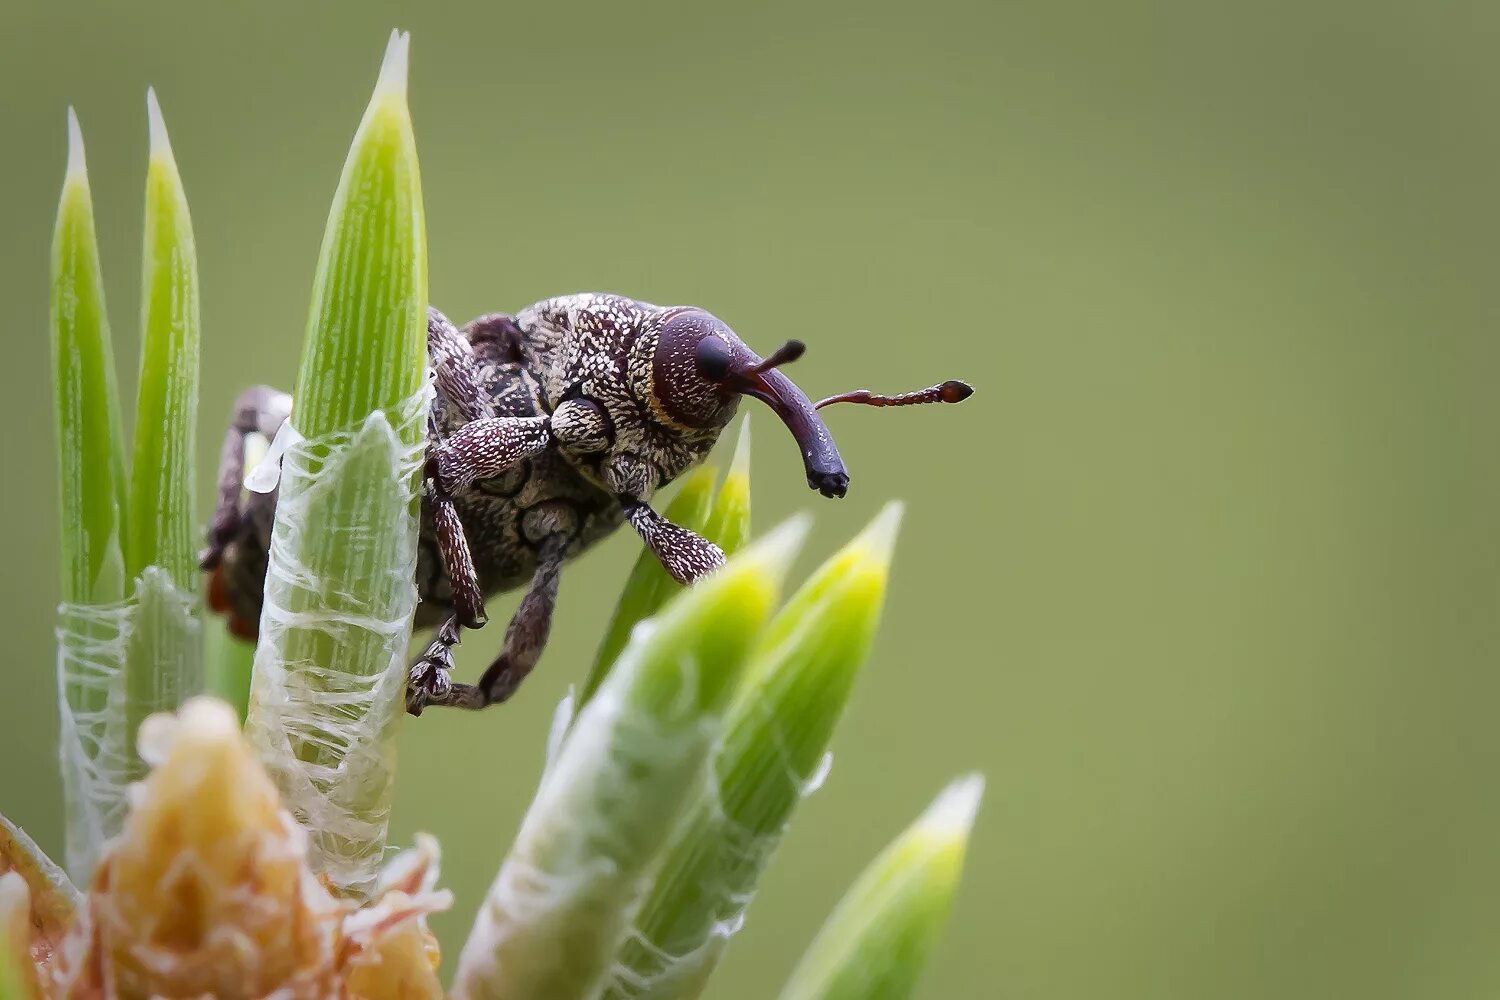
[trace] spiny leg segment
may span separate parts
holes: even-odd
[[[644,502],[622,498],[622,506],[629,522],[669,574],[679,583],[687,585],[724,564],[725,556],[717,545],[692,531],[671,522]]]
[[[668,573],[680,584],[689,585],[701,576],[723,565],[726,559],[718,546],[692,531],[675,524],[653,509],[647,501],[658,477],[654,468],[640,456],[625,453],[612,457],[605,469],[604,476],[607,486],[615,495],[626,518]]]
[[[442,624],[433,642],[409,672],[408,711],[418,715],[427,703],[440,703],[451,694],[452,648],[461,641],[461,629],[478,629],[486,623],[482,592],[462,522],[452,499],[477,480],[493,477],[544,450],[552,443],[548,417],[494,417],[469,340],[436,309],[428,309],[428,347],[437,386],[466,422],[445,439],[439,437],[435,423],[429,425],[430,444],[425,477],[427,500],[431,506],[439,548],[453,593],[455,614]]]

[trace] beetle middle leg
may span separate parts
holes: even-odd
[[[463,525],[452,498],[439,487],[433,461],[429,458],[429,471],[425,485],[427,500],[432,512],[440,557],[451,586],[454,614],[445,619],[421,658],[409,670],[407,690],[407,712],[420,716],[422,708],[431,698],[445,696],[451,686],[449,675],[453,665],[453,648],[461,643],[461,629],[478,629],[487,623],[482,589],[477,576]]]
[[[547,642],[556,602],[559,578],[569,543],[579,529],[579,520],[571,509],[563,505],[547,504],[527,512],[522,526],[526,536],[537,543],[537,562],[531,583],[507,629],[502,651],[476,684],[451,683],[444,672],[437,685],[424,688],[415,684],[417,667],[413,669],[413,684],[408,691],[408,711],[417,715],[429,704],[477,710],[507,700],[535,666]],[[445,624],[438,640],[444,640]]]
[[[439,549],[453,592],[455,614],[443,623],[433,641],[411,670],[408,680],[408,711],[418,715],[427,703],[444,703],[451,695],[452,648],[461,642],[462,629],[477,629],[486,624],[482,593],[464,528],[452,498],[476,481],[496,476],[522,461],[543,452],[552,442],[548,417],[487,417],[471,421],[440,442],[434,433],[426,468],[426,491],[433,513]]]
[[[457,627],[476,629],[485,625],[483,598],[464,528],[452,498],[475,481],[493,477],[546,449],[552,440],[547,417],[502,417],[479,419],[465,425],[445,440],[438,441],[434,431],[426,465],[426,493],[433,512],[440,553],[453,590],[455,609],[453,637],[445,646],[457,644]]]
[[[454,494],[473,480],[497,473],[526,455],[530,446],[546,447],[546,426],[517,428],[507,421],[493,420],[489,396],[481,378],[470,340],[434,307],[427,308],[427,346],[435,382],[445,400],[466,421],[459,431],[446,440],[439,438],[436,414],[428,420],[429,447],[425,483],[427,498],[433,514],[442,561],[452,587],[456,614],[446,623],[428,654],[433,658],[433,670],[439,669],[448,649],[459,642],[459,628],[478,629],[486,623],[482,593],[459,514],[453,502]],[[436,673],[430,683],[440,683]]]

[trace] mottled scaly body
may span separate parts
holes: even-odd
[[[613,295],[579,294],[545,300],[515,314],[516,337],[485,330],[468,334],[484,392],[496,417],[534,417],[553,414],[566,400],[588,399],[600,403],[609,415],[615,450],[606,452],[549,449],[489,478],[479,479],[453,501],[463,522],[481,588],[487,596],[508,591],[528,581],[535,570],[540,533],[534,526],[528,532],[528,512],[544,511],[575,520],[579,529],[568,545],[567,557],[574,557],[621,526],[625,514],[609,484],[637,475],[645,499],[709,453],[720,429],[671,428],[651,393],[651,360],[658,339],[652,319],[662,314],[660,307]],[[432,505],[424,504],[418,571],[418,625],[439,624],[454,608],[451,584],[443,564]],[[447,396],[440,382],[433,408],[438,440],[446,439],[468,422],[463,409]]]
[[[664,519],[648,505],[655,492],[707,456],[744,394],[764,401],[786,424],[799,446],[809,486],[830,497],[843,496],[849,482],[842,460],[814,404],[777,367],[800,356],[803,345],[792,340],[762,360],[720,320],[693,306],[662,307],[616,295],[586,293],[544,300],[514,315],[488,314],[457,330],[437,309],[428,310],[428,351],[436,396],[430,418],[416,578],[420,598],[417,625],[440,624],[436,638],[410,673],[407,708],[416,715],[431,703],[475,708],[505,700],[535,664],[547,640],[562,564],[627,521],[675,579],[686,584],[722,564],[724,554],[709,541]],[[242,494],[246,439],[274,434],[290,410],[290,397],[263,387],[246,392],[237,404],[221,458],[219,499],[202,564],[211,574],[209,605],[228,614],[234,633],[252,639],[259,619],[277,494]],[[453,684],[448,675],[461,630],[483,627],[485,598],[526,584],[526,592],[506,631],[503,649],[477,685]],[[958,401],[970,394],[966,384],[951,382],[895,398],[861,391],[827,399],[889,406]]]

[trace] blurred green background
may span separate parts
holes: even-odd
[[[722,999],[769,997],[855,872],[956,772],[982,768],[990,782],[952,927],[924,985],[926,997],[1480,997],[1500,992],[1500,799],[1497,413],[1500,129],[1500,9],[1492,4],[957,3],[712,4],[9,3],[0,17],[0,300],[5,307],[1,618],[9,644],[0,714],[0,807],[52,849],[61,847],[51,630],[57,533],[47,384],[47,258],[71,102],[85,130],[123,384],[134,387],[146,85],[159,91],[196,220],[203,286],[202,499],[230,399],[247,383],[291,384],[321,231],[342,160],[393,25],[414,31],[412,96],[427,200],[433,300],[457,319],[583,288],[707,306],[762,350],[795,336],[811,347],[793,374],[813,396],[853,387],[901,390],[960,375],[979,389],[963,409],[830,411],[854,486],[838,505],[807,492],[790,438],[754,405],[757,524],[812,507],[819,524],[809,567],[894,495],[910,502],[882,639],[838,740],[831,782],[804,807],[712,992]],[[430,715],[404,728],[395,835],[438,832],[458,907],[436,923],[452,953],[534,787],[551,707],[585,669],[638,542],[622,534],[572,567],[544,665],[509,707],[477,716]],[[463,648],[462,674],[489,662],[489,632]]]

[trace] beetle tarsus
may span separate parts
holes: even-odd
[[[453,667],[453,648],[461,643],[460,627],[456,618],[450,617],[439,628],[436,636],[423,655],[409,670],[406,699],[407,713],[419,717],[427,704],[444,704],[452,695],[451,671]]]

